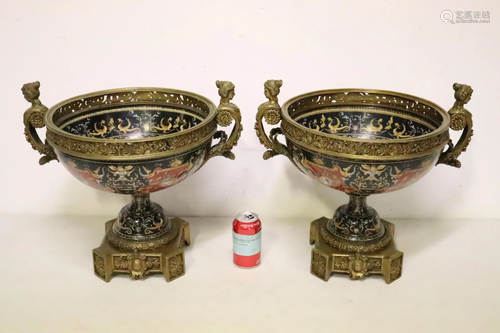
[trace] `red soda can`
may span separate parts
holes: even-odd
[[[249,268],[258,266],[260,264],[261,252],[261,235],[262,231],[261,222],[257,214],[249,212],[238,213],[233,222],[233,258],[234,264],[240,267]]]

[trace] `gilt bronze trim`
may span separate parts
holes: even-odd
[[[346,272],[354,279],[364,278],[372,273],[384,274],[387,284],[401,277],[403,253],[396,250],[393,239],[394,228],[392,224],[379,218],[378,213],[366,204],[366,197],[372,194],[392,192],[406,187],[419,180],[437,164],[443,163],[456,167],[461,165],[457,158],[467,148],[472,136],[472,114],[463,107],[470,99],[473,90],[468,85],[453,84],[456,100],[449,113],[434,103],[421,98],[391,91],[363,89],[339,89],[316,91],[292,98],[281,107],[277,101],[283,81],[279,80],[267,80],[264,85],[264,93],[268,101],[258,107],[255,126],[257,136],[266,149],[262,157],[266,160],[277,155],[284,155],[303,173],[325,185],[348,194],[350,198],[349,204],[338,207],[331,219],[321,218],[311,223],[311,244],[315,244],[311,259],[311,273],[326,281],[332,272]],[[464,130],[456,146],[450,141],[449,129]],[[282,125],[271,129],[268,136],[264,129],[263,120],[272,125]],[[282,134],[286,140],[286,145],[277,139]],[[442,152],[447,143],[449,148]]]
[[[162,207],[150,200],[149,194],[174,186],[196,172],[212,157],[221,156],[231,159],[236,158],[232,150],[236,146],[242,130],[240,109],[230,101],[235,97],[235,85],[228,81],[216,81],[220,102],[218,107],[205,97],[185,91],[161,88],[124,88],[101,91],[70,98],[49,109],[40,102],[40,82],[27,83],[22,89],[24,96],[32,105],[24,114],[25,136],[34,149],[43,155],[39,162],[43,164],[56,159],[76,178],[86,185],[107,192],[133,195],[132,203],[122,208],[117,218],[106,223],[106,235],[100,247],[93,252],[95,274],[108,283],[113,273],[129,273],[133,279],[146,278],[150,273],[163,272],[168,282],[183,275],[185,271],[183,247],[190,244],[188,223],[178,218],[168,217]],[[36,128],[47,127],[45,144],[40,140]],[[229,135],[217,129],[217,125],[224,127],[234,124]]]

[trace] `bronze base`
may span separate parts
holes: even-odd
[[[177,228],[177,236],[162,247],[149,251],[125,250],[114,247],[109,241],[107,237],[107,233],[112,231],[112,226],[116,219],[106,222],[105,226],[106,234],[100,246],[93,250],[94,271],[97,276],[106,282],[111,280],[113,273],[129,274],[134,279],[141,279],[146,277],[152,273],[163,273],[168,283],[185,274],[184,246],[188,246],[190,243],[189,223],[179,218],[175,217],[170,220]]]
[[[351,279],[362,279],[372,274],[379,274],[383,275],[387,284],[391,283],[400,277],[402,273],[403,253],[397,250],[393,238],[388,245],[381,250],[374,252],[349,252],[338,249],[331,246],[326,242],[320,232],[329,220],[326,216],[311,222],[310,234],[310,244],[316,247],[312,250],[311,261],[311,273],[324,281],[328,281],[332,273],[346,273],[350,275]],[[381,219],[381,221],[393,237],[394,235],[395,225],[385,220]]]

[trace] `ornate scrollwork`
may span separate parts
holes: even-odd
[[[219,139],[219,142],[212,147],[209,152],[209,158],[217,156],[223,156],[230,159],[235,159],[235,154],[231,151],[234,146],[236,146],[241,135],[243,128],[241,122],[241,113],[238,107],[229,101],[234,98],[235,94],[234,90],[235,88],[233,83],[229,81],[216,81],[216,85],[219,89],[218,92],[220,97],[221,97],[217,112],[216,118],[217,124],[223,127],[229,126],[234,119],[235,123],[234,127],[228,138],[226,133],[222,131],[217,131],[214,135],[214,139]]]
[[[327,261],[325,257],[315,252],[313,252],[311,270],[313,274],[323,279],[325,278],[327,268],[326,265]]]
[[[339,207],[335,212],[333,218],[328,222],[326,227],[331,234],[342,239],[353,240],[367,242],[382,238],[385,232],[385,228],[381,222],[377,212],[372,208],[366,205],[366,197],[358,196],[350,196],[350,203]],[[356,211],[352,208],[357,204],[353,204],[353,200],[358,200],[360,197],[363,203],[359,205],[363,208]]]
[[[104,259],[100,256],[96,254],[94,254],[94,269],[96,274],[100,277],[104,279],[105,277],[105,271],[106,273]]]
[[[263,154],[263,158],[266,160],[277,155],[284,155],[291,159],[290,153],[287,147],[279,142],[277,138],[278,135],[283,134],[279,127],[271,129],[269,138],[265,133],[262,122],[263,117],[267,123],[271,125],[276,125],[282,120],[281,111],[282,113],[281,107],[278,101],[278,95],[280,91],[280,87],[282,86],[282,80],[267,80],[264,84],[264,93],[268,100],[268,101],[260,105],[256,117],[255,130],[261,144],[265,146],[268,150]]]
[[[118,271],[128,271],[129,269],[129,264],[128,255],[122,255],[120,256],[114,256],[113,259],[113,270]]]
[[[367,261],[367,267],[368,271],[373,272],[380,272],[382,268],[382,260],[379,258],[368,258]]]
[[[375,252],[381,250],[387,246],[390,242],[392,240],[392,236],[390,232],[386,232],[382,237],[376,240],[372,241],[352,241],[341,238],[335,235],[330,232],[325,224],[320,228],[320,233],[324,241],[329,245],[342,251],[351,252],[357,252],[366,253]]]
[[[473,91],[473,90],[469,85],[454,83],[453,88],[455,91],[455,98],[456,100],[453,106],[449,111],[450,118],[450,127],[455,131],[464,130],[457,144],[455,146],[450,140],[448,144],[448,148],[440,157],[437,164],[445,164],[459,168],[461,167],[461,163],[458,159],[458,157],[461,153],[466,151],[466,149],[470,142],[473,134],[473,129],[472,114],[463,106],[470,101]]]
[[[147,268],[145,262],[145,255],[141,253],[135,252],[132,254],[128,255],[128,260],[129,264],[128,265],[130,277],[134,279],[139,279],[143,278],[148,275],[147,274],[146,272]]]
[[[51,131],[47,131],[47,139],[55,148],[72,155],[89,158],[88,157],[104,160],[108,158],[129,157],[134,159],[149,158],[151,154],[160,153],[166,155],[177,153],[174,150],[197,146],[209,139],[216,128],[216,123],[212,122],[202,127],[197,130],[184,133],[171,137],[167,136],[160,139],[153,138],[149,140],[133,142],[105,142],[87,141],[81,138],[76,139]]]
[[[26,140],[30,143],[33,149],[38,151],[42,156],[39,161],[40,166],[53,160],[58,160],[52,147],[47,142],[43,143],[36,132],[36,128],[42,128],[45,126],[44,119],[45,113],[49,110],[46,106],[42,104],[39,98],[40,94],[39,87],[40,89],[40,82],[36,81],[37,82],[28,83],[23,85],[22,90],[25,99],[32,104],[30,108],[25,111],[24,116],[24,123],[25,127],[24,132]]]
[[[134,194],[132,203],[122,208],[113,227],[113,232],[120,238],[128,240],[139,241],[152,240],[159,237],[168,232],[172,225],[171,221],[166,215],[162,207],[155,203],[150,201],[149,194]]]
[[[43,163],[56,158],[54,150],[78,157],[103,160],[144,159],[150,158],[152,154],[160,154],[164,156],[175,154],[180,150],[186,150],[211,140],[217,128],[217,120],[213,119],[194,128],[189,119],[171,118],[162,119],[159,123],[152,124],[151,132],[168,133],[175,133],[175,135],[162,135],[141,138],[141,140],[125,142],[121,140],[108,139],[109,134],[125,134],[139,129],[130,127],[130,119],[108,119],[106,124],[96,123],[91,131],[82,136],[77,133],[56,130],[73,114],[89,112],[93,109],[145,104],[150,105],[185,107],[192,110],[203,118],[209,117],[212,111],[211,102],[201,97],[178,91],[167,91],[162,89],[140,88],[136,90],[116,90],[90,94],[79,97],[71,101],[55,107],[50,110],[50,121],[46,136],[47,140],[45,144],[41,142],[36,134],[35,128],[43,127],[44,114],[49,111],[41,103],[39,99],[39,83],[35,82],[23,86],[23,92],[27,100],[32,103],[32,107],[25,112],[26,138],[36,150],[45,155],[39,162]],[[223,112],[219,120],[224,118]]]
[[[149,275],[150,272],[155,271],[159,271],[161,267],[161,257],[156,255],[148,255],[136,252],[135,252],[126,256],[121,256],[122,259],[119,262],[120,265],[119,270],[124,270],[129,272],[130,276],[134,279],[140,279],[144,278]],[[116,270],[116,264],[115,267]]]
[[[341,271],[347,271],[349,268],[349,257],[347,256],[334,256],[333,267],[334,270]]]
[[[176,237],[178,233],[178,230],[175,224],[171,224],[171,226],[166,233],[164,233],[159,237],[152,239],[148,239],[143,241],[139,241],[135,239],[125,239],[115,234],[112,229],[107,230],[106,235],[108,241],[114,246],[120,249],[130,251],[146,251],[155,249],[163,247]]]
[[[183,254],[179,253],[168,260],[168,268],[170,276],[171,279],[175,278],[183,274],[185,269],[184,266],[184,261]]]
[[[349,258],[349,274],[352,280],[353,279],[362,279],[368,276],[369,275],[367,261],[367,256],[363,255],[362,256],[359,252],[352,255]]]
[[[57,122],[62,118],[70,114],[76,113],[91,108],[111,107],[136,103],[143,103],[163,105],[167,104],[194,109],[205,117],[209,115],[210,109],[206,102],[202,98],[194,96],[184,92],[172,90],[167,91],[163,89],[138,88],[137,90],[123,89],[117,89],[94,93],[77,98],[70,102],[66,103],[55,110],[52,116],[52,121]]]
[[[390,276],[391,280],[394,280],[400,277],[402,272],[402,255],[391,261],[390,272]]]
[[[370,257],[369,255],[365,255],[358,252],[347,256],[343,255],[342,256],[338,255],[333,257],[333,270],[348,273],[352,279],[361,279],[367,277],[371,273],[378,273],[382,271],[382,259],[378,258]]]
[[[279,112],[279,109],[273,109],[269,108],[264,114],[264,118],[266,122],[267,123],[271,125],[275,125],[279,123],[281,120],[281,116]]]
[[[224,109],[221,109],[217,114],[216,119],[219,126],[225,127],[229,126],[232,122],[233,119],[230,112]]]
[[[449,134],[447,131],[435,136],[421,139],[416,138],[409,142],[403,142],[379,143],[375,141],[368,142],[350,141],[335,137],[328,137],[312,133],[302,129],[300,125],[291,124],[284,120],[282,123],[282,129],[285,136],[295,142],[314,151],[320,149],[329,153],[333,153],[345,155],[353,155],[353,157],[363,156],[398,157],[402,156],[407,157],[411,157],[411,155],[417,155],[443,146],[449,141]]]
[[[235,86],[232,82],[228,81],[216,81],[216,85],[218,88],[218,93],[220,97],[220,103],[218,108],[216,117],[218,125],[223,127],[227,127],[232,123],[233,119],[230,110],[234,110],[236,112],[240,112],[237,106],[230,102],[235,96]]]

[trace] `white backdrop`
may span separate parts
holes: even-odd
[[[129,199],[123,196],[101,192],[79,183],[56,162],[40,167],[37,163],[39,156],[23,138],[22,114],[30,105],[23,99],[20,89],[23,83],[41,80],[41,101],[49,107],[66,98],[96,90],[132,86],[157,86],[193,91],[218,102],[215,80],[232,80],[236,86],[235,102],[242,110],[244,129],[239,145],[234,149],[236,161],[220,158],[212,159],[195,175],[173,188],[153,194],[153,199],[163,205],[170,214],[185,216],[232,216],[238,211],[252,210],[264,217],[309,217],[330,216],[337,206],[347,201],[347,196],[316,183],[296,170],[288,160],[280,156],[267,161],[262,160],[264,150],[255,135],[253,127],[257,105],[265,101],[262,82],[270,78],[281,78],[284,82],[280,96],[281,103],[298,94],[320,89],[355,87],[394,90],[422,97],[449,109],[454,102],[452,84],[458,82],[471,85],[475,92],[467,108],[473,113],[475,134],[467,152],[460,157],[462,169],[438,166],[418,183],[398,192],[371,197],[368,202],[386,218],[468,218],[487,219],[500,218],[499,199],[500,178],[497,167],[500,162],[498,134],[500,115],[497,104],[500,48],[500,6],[498,1],[383,1],[290,1],[255,0],[169,1],[54,1],[36,1],[19,0],[0,2],[0,90],[3,127],[0,132],[2,197],[0,201],[0,213],[27,214],[77,214],[114,216]],[[454,24],[441,22],[440,14],[443,10],[460,11],[490,11],[491,21],[485,24]]]

